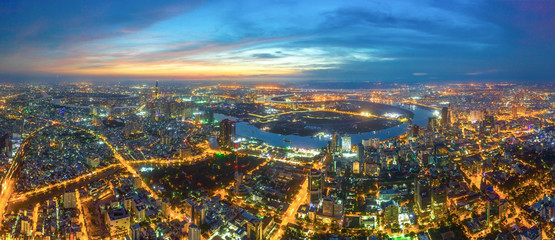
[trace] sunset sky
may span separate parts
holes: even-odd
[[[555,1],[442,0],[348,1],[265,1],[261,0],[245,1],[119,1],[38,1],[0,0],[0,80],[35,79],[58,77],[82,80],[89,78],[207,80],[278,80],[411,81],[449,81],[472,80],[505,81],[555,81]]]

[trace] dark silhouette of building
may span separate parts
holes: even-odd
[[[233,138],[235,135],[235,121],[229,119],[225,119],[220,122],[220,134],[218,139],[218,143],[221,148],[231,149],[233,146]]]

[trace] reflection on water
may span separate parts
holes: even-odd
[[[307,136],[306,137],[294,135],[281,135],[263,131],[254,126],[249,124],[248,122],[241,121],[236,123],[236,132],[237,136],[250,137],[263,140],[267,143],[274,146],[285,147],[290,146],[300,148],[318,148],[325,147],[327,144],[328,138],[314,138]],[[356,134],[350,134],[353,144],[361,143],[363,139],[378,137],[382,140],[400,135],[406,133],[406,123],[400,125],[379,131]],[[400,107],[411,110],[414,114],[413,123],[422,127],[426,125],[428,121],[428,118],[433,116],[432,112],[422,107],[411,105],[397,105]],[[215,114],[215,119],[220,121],[226,118],[237,120],[237,118],[232,117],[221,114]]]

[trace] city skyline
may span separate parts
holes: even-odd
[[[353,1],[346,3],[335,1],[198,1],[153,3],[146,1],[120,2],[98,1],[87,3],[71,1],[50,2],[14,1],[3,1],[0,7],[0,80],[15,81],[33,79],[76,81],[99,80],[214,80],[287,81],[310,80],[402,82],[440,81],[519,81],[548,82],[554,80],[555,72],[550,66],[555,60],[555,50],[552,43],[555,38],[553,12],[555,3],[548,1]]]
[[[555,13],[555,0],[320,0],[237,0],[97,1],[69,0],[52,1],[0,0],[0,239],[259,240],[534,240],[555,239]]]
[[[258,84],[198,83],[170,84],[157,82],[129,84],[109,83],[0,84],[0,239],[207,239],[211,240],[316,239],[438,240],[453,239],[549,239],[555,237],[555,137],[554,92],[542,84],[473,83],[469,84],[392,84],[384,88],[340,90],[337,85],[324,89]]]

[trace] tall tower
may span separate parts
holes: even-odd
[[[161,114],[161,110],[159,98],[159,83],[157,79],[155,86],[155,94],[154,99],[155,115],[155,121],[159,121],[159,115]]]
[[[421,213],[422,212],[427,211],[430,209],[431,201],[431,191],[429,183],[426,178],[416,178],[415,181],[415,201]]]
[[[449,126],[451,122],[451,118],[450,114],[449,107],[443,107],[441,111],[441,123],[442,127],[447,127]]]
[[[218,143],[221,148],[231,149],[233,144],[232,140],[235,134],[235,122],[231,120],[227,119],[225,119],[220,122],[220,134],[218,138]]]
[[[159,99],[159,83],[157,79],[155,87],[155,99]]]
[[[236,154],[235,165],[235,175],[234,173],[235,181],[234,192],[237,196],[239,193],[239,189],[242,183],[243,174],[239,171],[237,156]]]
[[[333,152],[338,152],[341,146],[340,145],[340,140],[338,135],[336,134],[334,134],[333,137],[332,142],[333,140],[332,144]]]
[[[309,172],[308,181],[308,189],[310,193],[310,203],[315,205],[319,203],[319,202],[322,197],[322,190],[324,183],[324,178],[319,170],[313,169]]]
[[[341,137],[341,144],[342,152],[351,152],[351,144],[352,144],[351,140],[351,136],[349,135],[343,135],[345,136]]]

